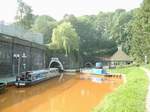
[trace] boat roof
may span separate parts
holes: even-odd
[[[35,70],[31,71],[30,74],[33,75],[34,74],[35,75],[43,73],[46,73],[50,71],[57,70],[59,69],[57,68],[51,68],[47,69]]]

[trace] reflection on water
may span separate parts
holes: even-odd
[[[95,83],[89,80],[80,80],[80,79],[79,75],[73,76],[64,75],[64,76],[61,81],[60,81],[58,77],[39,84],[34,86],[30,87],[23,88],[9,87],[7,92],[4,94],[0,95],[0,112],[88,112],[92,109],[91,108],[95,106],[103,99],[105,95],[113,91],[122,81],[119,79],[114,79],[112,78],[108,80],[104,80],[104,82],[100,83]]]

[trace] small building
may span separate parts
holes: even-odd
[[[132,63],[133,60],[123,51],[121,47],[118,47],[117,53],[116,51],[112,56],[111,56],[109,60],[112,66],[113,65],[124,65]]]
[[[132,58],[127,55],[122,49],[121,47],[118,47],[118,49],[112,56],[98,57],[94,57],[91,59],[90,57],[89,59],[87,58],[83,61],[86,61],[84,63],[84,67],[89,67],[87,66],[91,67],[95,66],[95,63],[98,62],[102,62],[103,64],[103,66],[108,67],[115,67],[117,65],[127,65],[133,62]]]
[[[45,67],[45,47],[43,44],[43,39],[42,35],[19,29],[7,25],[1,24],[0,25],[0,77],[9,76],[14,76],[18,74],[18,71],[21,72],[29,70],[32,70],[41,69]]]

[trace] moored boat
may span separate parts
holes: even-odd
[[[97,62],[96,65],[96,67],[92,69],[92,74],[99,75],[106,75],[107,74],[106,70],[104,70],[101,62]]]
[[[29,86],[34,84],[39,83],[43,81],[47,80],[53,77],[59,76],[60,74],[60,73],[58,68],[52,68],[48,69],[38,70],[33,71],[29,71],[21,73],[21,75],[17,76],[16,79],[15,85],[18,87]]]

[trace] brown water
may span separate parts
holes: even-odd
[[[7,92],[3,94],[0,95],[0,112],[88,112],[102,100],[107,94],[111,92],[117,87],[121,84],[122,80],[121,79],[111,78],[108,80],[106,80],[102,83],[96,83],[89,80],[81,80],[79,76],[80,75],[74,76],[68,76],[64,75],[63,79],[60,81],[58,81],[58,77],[39,84],[34,86],[30,87],[23,88],[9,87]]]

